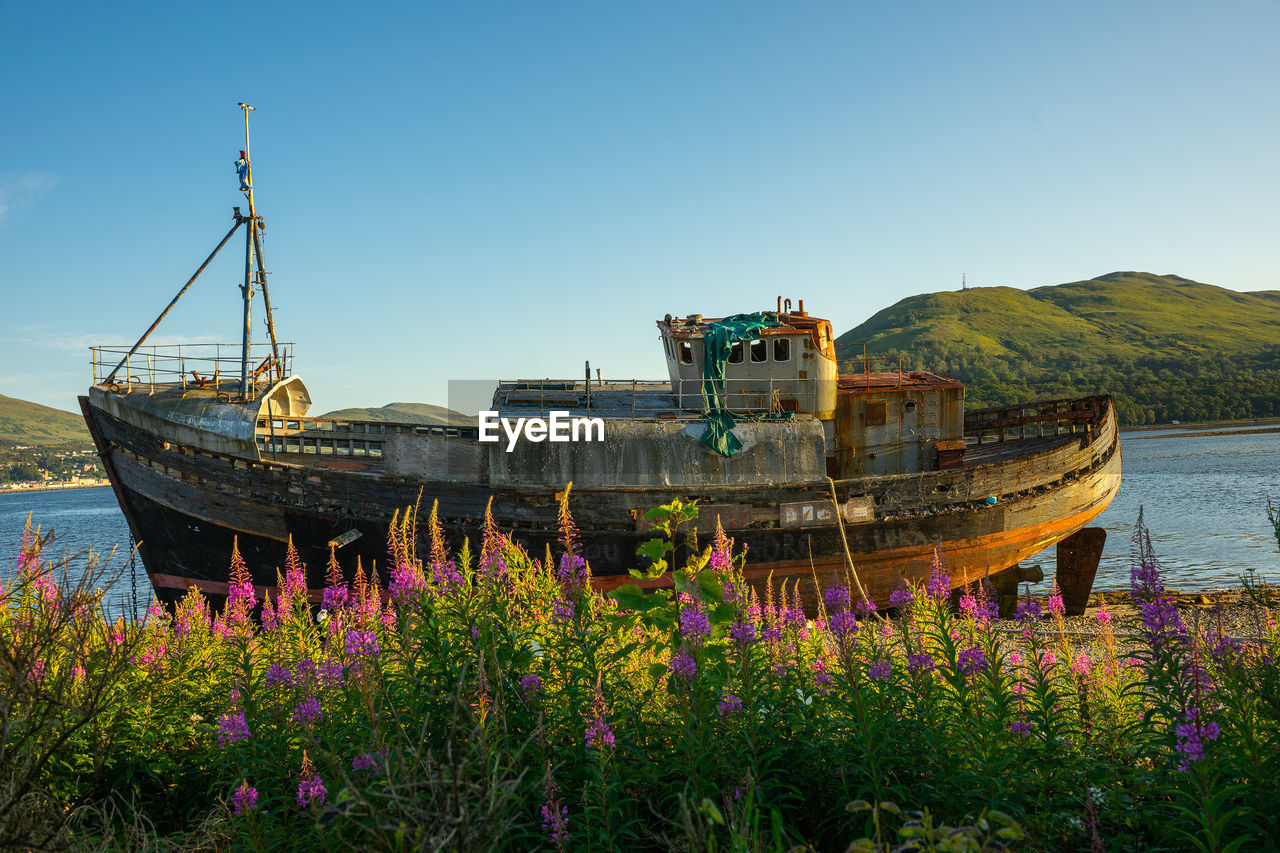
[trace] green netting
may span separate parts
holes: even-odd
[[[762,330],[782,325],[774,314],[767,312],[734,315],[710,324],[704,338],[704,361],[701,388],[707,425],[701,441],[725,457],[731,457],[741,449],[741,442],[730,432],[736,422],[724,404],[725,366],[733,343],[756,339]]]

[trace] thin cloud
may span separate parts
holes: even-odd
[[[42,200],[58,183],[57,176],[34,172],[22,173],[2,172],[0,176],[0,227],[13,220]]]
[[[59,333],[47,327],[30,326],[10,330],[11,339],[24,346],[44,348],[62,352],[87,353],[92,346],[129,349],[137,338],[126,339],[118,333],[87,332]],[[179,344],[196,346],[201,342],[217,342],[218,338],[214,335],[174,335],[154,334],[147,339],[145,346],[165,346]]]

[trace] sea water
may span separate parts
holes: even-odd
[[[1111,506],[1092,524],[1107,529],[1107,539],[1094,588],[1100,590],[1128,587],[1133,534],[1140,508],[1169,587],[1186,591],[1238,585],[1243,575],[1280,582],[1280,550],[1267,516],[1267,499],[1280,506],[1280,433],[1190,437],[1171,432],[1154,438],[1149,431],[1122,432],[1123,475],[1121,489]],[[27,516],[45,532],[56,531],[53,555],[82,553],[90,548],[103,557],[116,548],[109,567],[123,570],[108,593],[107,608],[130,608],[135,593],[144,608],[151,589],[140,560],[129,566],[129,530],[110,487],[81,489],[0,493],[0,575],[7,576],[15,565]],[[1053,547],[1026,562],[1042,566],[1048,583],[1056,567]]]

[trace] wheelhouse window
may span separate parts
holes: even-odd
[[[680,344],[680,360],[682,364],[694,364],[692,344],[687,341],[682,341]]]
[[[774,353],[773,360],[776,362],[785,362],[790,360],[791,356],[791,342],[789,338],[779,337],[774,340]]]
[[[731,345],[730,353],[728,357],[728,363],[737,364],[743,362],[744,350],[742,342],[736,342]]]
[[[760,339],[755,339],[750,342],[750,359],[752,363],[760,363],[767,361],[767,347],[766,342]]]

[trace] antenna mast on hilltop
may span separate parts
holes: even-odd
[[[967,291],[967,280],[966,275],[962,273],[962,291]]]
[[[261,236],[265,226],[256,212],[253,188],[248,113],[256,108],[240,101],[245,123],[245,146],[237,163],[237,170],[240,180],[240,190],[244,193],[249,206],[249,214],[246,218],[236,209],[237,223],[247,223],[244,282],[241,286],[244,305],[244,323],[242,343],[241,378],[241,398],[247,400],[251,397],[253,379],[274,365],[279,375],[284,369],[280,361],[266,278]],[[251,320],[251,305],[255,280],[263,294],[267,327],[272,348],[272,356],[250,374]]]

